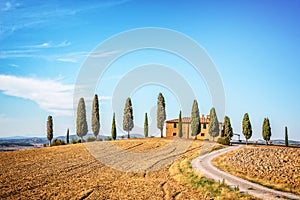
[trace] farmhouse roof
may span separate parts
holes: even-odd
[[[209,121],[209,116],[208,114],[206,118],[203,114],[200,118],[200,123],[208,123]],[[183,117],[182,119],[182,123],[190,123],[191,121],[191,117]],[[173,119],[171,120],[167,120],[166,123],[178,123],[178,119]]]

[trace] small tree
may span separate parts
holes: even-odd
[[[112,126],[111,131],[111,135],[114,141],[115,139],[116,141],[117,133],[115,122],[115,113],[113,113]]]
[[[86,135],[88,131],[88,127],[86,117],[86,110],[85,105],[84,98],[80,98],[78,105],[77,112],[76,130],[77,135],[80,137],[81,137],[81,141],[83,142],[83,136],[85,136]]]
[[[69,144],[69,129],[67,129],[66,139],[66,143]]]
[[[219,134],[219,124],[217,116],[215,110],[214,106],[212,109],[211,107],[210,113],[209,128],[208,132],[210,136],[214,137],[213,138],[213,140],[214,142],[214,138],[218,136]]]
[[[49,141],[49,146],[51,145],[51,141],[53,138],[53,121],[52,116],[49,115],[47,121],[47,138]]]
[[[126,130],[128,134],[128,138],[130,138],[130,132],[134,126],[133,117],[133,110],[131,100],[130,98],[127,98],[125,105],[124,111],[123,122],[123,129],[125,132]]]
[[[198,105],[197,100],[194,100],[191,113],[191,135],[194,136],[195,136],[200,133],[201,129],[200,122],[200,117]]]
[[[289,128],[285,127],[285,146],[288,147],[289,146],[288,135],[288,129]]]
[[[147,113],[145,113],[144,126],[144,135],[146,139],[148,136],[148,120]]]
[[[226,138],[230,141],[233,135],[233,130],[230,122],[230,118],[227,116],[226,115],[224,119],[223,132],[224,130],[224,136],[222,136]]]
[[[92,115],[92,130],[95,137],[97,140],[98,133],[99,135],[100,127],[100,122],[99,109],[99,105],[98,96],[96,93],[93,100]]]
[[[178,125],[178,135],[181,139],[183,135],[182,132],[182,123],[181,110],[179,114]]]
[[[271,132],[271,128],[270,123],[268,118],[265,118],[263,123],[262,132],[263,139],[266,141],[266,145],[268,145],[269,140],[270,142]]]
[[[166,119],[165,102],[164,98],[162,94],[163,93],[159,93],[157,103],[157,128],[160,129],[161,134],[161,138],[163,138],[163,132],[164,122]]]
[[[248,113],[245,113],[243,118],[242,125],[242,130],[246,140],[246,146],[248,143],[248,139],[250,139],[252,135],[252,128]]]

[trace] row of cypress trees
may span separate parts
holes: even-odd
[[[76,131],[77,135],[82,138],[81,139],[83,142],[83,137],[88,133],[88,127],[86,117],[86,111],[84,98],[80,98],[79,101],[77,110]],[[131,99],[127,97],[125,104],[123,118],[123,130],[128,133],[128,138],[130,138],[130,131],[134,128],[133,113],[133,109]],[[161,137],[163,137],[163,131],[164,123],[166,119],[165,103],[164,96],[160,92],[157,99],[157,128],[160,129]],[[91,123],[93,133],[97,139],[100,129],[100,122],[99,105],[98,96],[96,93],[93,100],[92,113],[92,118]],[[200,133],[201,129],[200,122],[200,115],[197,100],[194,100],[191,113],[191,128],[192,136],[195,136]],[[210,113],[209,129],[208,134],[214,138],[219,135],[219,124],[215,109],[216,108],[211,108]],[[252,128],[250,120],[248,113],[245,113],[243,118],[242,125],[242,132],[246,139],[246,144],[247,144],[252,135]],[[233,135],[233,130],[231,126],[230,119],[228,116],[225,116],[223,128],[221,137],[222,137],[230,141],[230,140]],[[268,118],[265,118],[263,123],[262,130],[262,135],[267,144],[269,143],[271,135],[271,128],[270,123]],[[53,120],[52,116],[48,116],[47,123],[47,137],[51,145],[51,141],[53,138]],[[115,113],[113,113],[111,136],[115,140],[117,136],[117,131],[115,121]],[[148,118],[147,113],[145,113],[144,126],[144,133],[145,137],[148,137]],[[179,137],[182,137],[182,123],[181,110],[179,114],[178,133]],[[288,146],[288,142],[287,127],[285,127],[285,145]],[[69,128],[67,131],[67,143],[69,143]]]
[[[78,105],[77,111],[76,130],[77,135],[82,138],[86,135],[88,131],[88,127],[86,119],[86,111],[85,107],[84,98],[80,98]],[[127,132],[127,137],[130,138],[130,132],[134,126],[133,109],[131,99],[129,96],[126,100],[124,109],[123,118],[123,130]],[[165,105],[165,101],[162,93],[159,93],[157,103],[157,126],[160,130],[161,134],[161,137],[163,137],[163,130],[164,122],[166,119]],[[92,116],[92,130],[96,138],[99,133],[100,129],[100,123],[99,106],[98,97],[99,96],[95,95],[93,103]],[[116,126],[115,113],[113,113],[112,125],[111,132],[111,136],[114,141],[117,137],[117,131]],[[145,113],[144,130],[145,137],[148,137],[148,118],[147,113]]]

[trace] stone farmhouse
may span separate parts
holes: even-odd
[[[200,118],[200,122],[201,130],[196,139],[203,139],[201,140],[207,139],[212,140],[212,137],[208,134],[209,126],[209,120],[210,118],[208,114],[206,117],[203,114]],[[170,120],[167,120],[166,123],[166,138],[172,138],[179,137],[178,134],[178,119],[174,119]],[[189,117],[183,117],[182,120],[182,138],[189,139],[195,139],[195,136],[192,136],[191,133],[191,118]],[[219,136],[214,138],[217,140],[217,138],[221,136],[221,134],[223,123],[221,122],[219,122],[219,131],[220,129]]]

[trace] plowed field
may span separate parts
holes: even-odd
[[[103,164],[92,156],[85,145],[80,144],[70,145],[29,150],[0,153],[0,199],[204,199],[203,195],[197,190],[182,184],[172,178],[169,172],[169,166],[165,167],[156,171],[143,172],[139,173],[126,172],[117,170]],[[131,140],[115,141],[114,143],[121,148],[134,153],[139,153],[155,151],[166,146],[171,141],[162,139],[148,139],[140,140]],[[196,142],[192,144],[195,151],[200,148],[202,142]],[[91,145],[100,145],[105,144],[104,142],[95,142]]]

